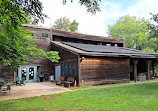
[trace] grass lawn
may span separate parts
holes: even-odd
[[[100,88],[84,90],[81,90],[56,94],[45,96],[26,98],[14,100],[6,100],[0,101],[0,111],[80,111],[78,110],[87,111],[158,111],[158,83],[145,83],[143,84],[138,84],[122,86],[109,87],[105,88]]]

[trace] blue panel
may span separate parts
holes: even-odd
[[[18,75],[21,81],[22,77],[25,77],[25,75],[24,75],[26,73],[26,79],[25,82],[36,82],[37,81],[37,66],[22,66],[18,70],[19,75]],[[34,76],[30,78],[29,76],[29,74]],[[26,69],[25,69],[26,68]],[[26,71],[25,70],[26,70]],[[32,73],[32,74],[31,74]],[[32,79],[31,79],[32,78]]]

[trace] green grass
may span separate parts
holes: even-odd
[[[146,83],[142,84],[138,84],[122,86],[109,87],[105,88],[87,89],[89,90],[81,90],[56,94],[45,96],[36,97],[19,99],[15,100],[8,100],[0,101],[0,111],[80,111],[78,110],[87,111],[157,111],[158,109],[158,83]]]

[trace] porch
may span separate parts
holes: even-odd
[[[72,91],[70,89],[66,88],[65,88],[62,86],[55,85],[55,83],[49,82],[33,82],[31,83],[25,83],[25,85],[21,86],[11,86],[11,88],[10,95],[6,94],[2,96],[0,96],[0,100],[13,99],[23,98],[30,97],[45,95],[54,94],[68,91]]]
[[[130,59],[130,80],[137,82],[139,74],[142,73],[144,73],[146,77],[146,80],[155,79],[157,79],[158,67],[157,69],[158,61],[155,59],[146,59],[143,58],[139,59]]]

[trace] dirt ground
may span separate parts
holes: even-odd
[[[63,92],[71,91],[75,91],[76,90],[71,90],[68,88],[66,88],[62,86],[55,85],[55,83],[49,82],[36,82],[32,83],[25,83],[25,85],[21,86],[11,86],[11,90],[10,95],[6,94],[5,93],[2,97],[0,94],[0,101],[3,100],[11,99],[15,99],[29,97],[39,96],[44,95],[55,94]],[[101,85],[90,87],[88,87],[84,89],[75,89],[78,90],[83,90],[91,88],[102,87],[119,86],[133,84],[138,84],[147,83],[158,82],[158,79],[154,79],[156,80],[144,81],[141,82],[139,81],[136,82],[132,81],[128,83],[112,84]]]
[[[62,86],[55,85],[55,83],[49,82],[36,82],[32,83],[25,83],[25,85],[19,86],[11,86],[11,88],[10,95],[6,93],[7,94],[3,93],[2,97],[0,94],[0,100],[13,99],[23,98],[28,97],[32,97],[36,96],[45,95],[54,94],[68,91],[72,91],[68,88],[66,88]]]

